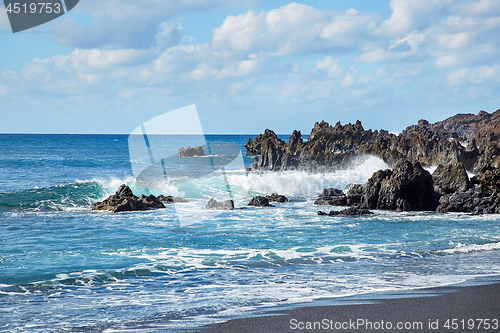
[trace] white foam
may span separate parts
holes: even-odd
[[[423,168],[426,170],[432,175],[436,169],[437,169],[438,165],[433,165],[431,166],[427,166]],[[466,171],[469,178],[469,179],[475,176],[476,174],[472,172],[468,171]]]
[[[108,252],[102,254],[145,259],[156,265],[160,264],[173,267],[184,268],[203,268],[226,267],[230,265],[229,261],[238,260],[248,260],[250,261],[254,259],[272,262],[279,260],[286,261],[309,258],[313,258],[318,261],[329,260],[333,255],[336,259],[343,258],[370,259],[375,260],[376,257],[371,249],[374,248],[362,244],[356,245],[345,245],[325,246],[317,248],[313,248],[309,251],[304,251],[302,247],[294,247],[286,250],[270,249],[260,249],[244,248],[236,250],[194,249],[190,248],[168,249],[158,249],[159,252],[154,254],[137,251],[130,251]],[[347,249],[344,251],[332,251],[339,247]],[[131,268],[132,271],[140,267],[136,266]],[[384,251],[391,252],[389,249]]]
[[[294,197],[316,197],[323,189],[332,187],[344,189],[347,184],[352,183],[364,184],[375,171],[388,168],[387,164],[380,158],[369,155],[360,158],[348,169],[322,173],[311,173],[304,171],[287,171],[281,172],[247,173],[243,170],[226,170],[228,180],[231,190],[236,197],[246,197],[249,192],[268,194],[275,192],[284,195]],[[160,188],[152,189],[146,189],[140,186],[132,176],[123,179],[115,178],[105,180],[99,179],[91,180],[99,183],[104,189],[107,196],[115,193],[120,185],[125,184],[130,187],[135,194],[150,193],[156,195],[164,194],[185,197],[187,192],[189,197],[212,197],[220,194],[216,189],[218,184],[215,175],[211,177],[205,177],[192,180],[186,183],[187,179],[171,179]]]
[[[436,169],[437,169],[438,165],[433,165],[431,166],[427,166],[423,168],[430,173],[432,175]]]
[[[483,251],[485,251],[500,250],[500,242],[496,243],[492,243],[479,245],[475,244],[468,245],[460,244],[458,244],[455,248],[443,250],[440,252],[448,254],[465,253]]]
[[[92,181],[98,182],[102,186],[106,192],[107,196],[115,193],[119,187],[123,184],[129,186],[135,195],[139,195],[145,193],[146,189],[138,185],[134,177],[130,176],[123,179],[119,178],[113,178],[105,180],[101,179],[93,179]],[[146,190],[152,194],[157,195],[163,194],[164,195],[183,196],[184,194],[176,188],[174,184],[169,183],[165,183],[163,187],[159,188],[151,189]]]
[[[229,182],[252,192],[267,194],[275,192],[283,195],[290,196],[313,197],[318,195],[323,189],[332,187],[344,189],[347,184],[352,183],[364,184],[372,175],[375,171],[388,168],[387,164],[380,158],[373,156],[366,156],[358,161],[352,168],[325,173],[311,173],[304,171],[290,171],[278,172],[250,173],[247,175],[228,175]]]

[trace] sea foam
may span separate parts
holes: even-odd
[[[229,175],[229,183],[239,186],[251,192],[266,194],[270,194],[274,192],[287,196],[298,197],[313,197],[318,195],[323,189],[332,187],[344,189],[347,184],[352,183],[364,184],[372,175],[376,171],[380,169],[388,169],[388,165],[380,158],[373,156],[364,156],[352,164],[350,168],[322,173],[312,173],[304,171],[294,171],[272,172],[257,173],[253,172],[246,175]]]

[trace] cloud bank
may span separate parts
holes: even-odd
[[[359,118],[372,127],[398,130],[420,118],[435,120],[460,112],[493,111],[500,107],[499,88],[500,1],[492,0],[469,1],[447,0],[432,1],[412,0],[393,0],[388,3],[390,17],[358,8],[341,11],[328,10],[301,3],[291,3],[266,11],[254,10],[251,2],[237,3],[222,0],[146,1],[88,1],[77,7],[82,15],[92,15],[92,24],[78,26],[72,18],[53,22],[54,37],[60,44],[74,48],[69,54],[34,60],[19,69],[0,73],[0,100],[9,98],[4,107],[7,111],[19,108],[28,114],[34,108],[52,115],[62,112],[53,110],[68,107],[86,111],[91,117],[105,109],[110,118],[122,117],[122,122],[109,127],[113,131],[124,132],[151,116],[195,102],[210,132],[255,133],[270,125],[285,133],[294,128],[310,128],[314,122],[326,118],[330,121],[354,121]],[[186,35],[186,25],[197,24],[183,19],[183,13],[192,12],[207,16],[222,9],[239,13],[226,16],[216,27],[211,27],[211,41],[198,44],[197,37]],[[92,122],[81,119],[89,130]],[[141,114],[133,117],[127,118],[135,111]],[[97,127],[104,132],[106,127],[101,124]],[[67,119],[73,119],[66,109]]]

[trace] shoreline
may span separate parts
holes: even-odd
[[[225,322],[208,325],[191,331],[196,332],[213,333],[260,332],[264,333],[277,332],[386,332],[391,330],[401,332],[500,332],[500,276],[488,276],[465,281],[461,283],[437,287],[378,292],[344,297],[315,300],[310,303],[302,303],[279,306],[275,309],[256,312],[248,316],[229,320]]]

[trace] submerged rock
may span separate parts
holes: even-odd
[[[349,208],[344,210],[338,211],[331,211],[328,213],[320,211],[318,211],[318,215],[323,216],[338,216],[336,215],[351,216],[370,215],[374,214],[374,213],[367,209],[351,207]]]
[[[226,200],[222,202],[217,202],[215,199],[211,198],[205,207],[205,209],[209,209],[226,210],[234,210],[234,201],[232,200]]]
[[[114,195],[110,196],[101,202],[96,202],[93,206],[92,210],[108,210],[114,213],[128,211],[142,211],[151,209],[166,208],[156,197],[152,195],[146,196],[143,195],[139,198],[133,194],[132,190],[124,184],[119,187],[119,188]]]
[[[179,148],[177,157],[184,157],[201,156],[205,156],[205,153],[202,147],[198,145],[194,148],[192,148],[189,146],[185,148],[183,147]]]
[[[268,199],[265,197],[259,196],[255,196],[257,197],[252,198],[250,202],[247,204],[248,206],[267,207],[274,207],[274,205],[270,204]]]

